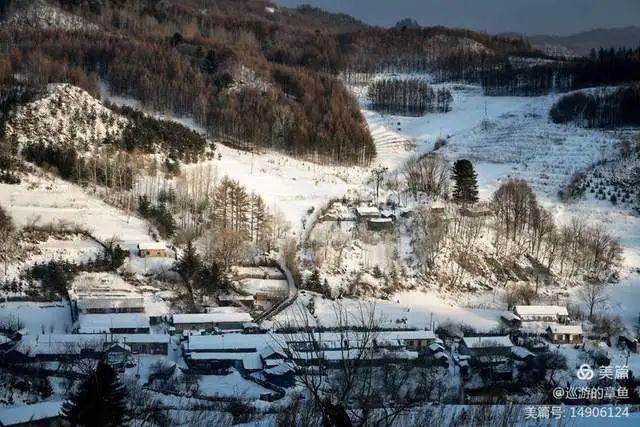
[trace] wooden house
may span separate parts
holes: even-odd
[[[554,343],[561,344],[575,344],[582,343],[583,339],[583,331],[581,325],[568,325],[554,324],[547,327],[548,339]]]

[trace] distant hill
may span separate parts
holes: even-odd
[[[532,44],[548,53],[560,53],[571,54],[577,56],[587,56],[593,47],[594,49],[614,47],[615,48],[636,48],[640,46],[640,27],[636,26],[631,27],[604,29],[596,29],[566,36],[560,36],[538,35],[528,37]]]

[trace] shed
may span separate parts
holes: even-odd
[[[109,365],[116,366],[122,366],[126,363],[128,359],[131,354],[131,348],[129,345],[119,342],[114,343],[110,343],[105,345],[104,352],[104,356],[105,360]]]

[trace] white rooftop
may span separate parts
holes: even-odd
[[[200,352],[188,353],[188,357],[194,360],[241,360],[245,369],[254,370],[262,369],[263,365],[262,360],[257,352],[216,352],[212,353]]]
[[[138,243],[138,248],[141,250],[166,250],[166,245],[161,242],[157,242],[149,241],[147,242],[142,242]]]
[[[523,359],[530,356],[534,356],[534,354],[526,348],[525,347],[517,346],[513,346],[511,350],[513,354],[522,359]]]
[[[497,347],[513,347],[513,344],[508,336],[476,336],[474,337],[464,337],[463,341],[467,348],[474,348]]]
[[[110,328],[146,328],[150,327],[149,318],[145,313],[110,313],[108,314],[81,314],[78,321],[79,329],[79,333],[99,333],[110,332]]]
[[[191,352],[200,351],[237,351],[269,348],[278,351],[282,349],[289,343],[305,343],[311,341],[312,337],[308,334],[303,333],[285,334],[253,334],[230,333],[214,335],[190,335],[188,341],[184,343],[185,351]],[[394,346],[401,345],[401,341],[423,339],[435,339],[434,331],[381,331],[372,333],[368,345],[372,346],[374,337],[379,346],[389,345]],[[361,333],[352,331],[345,334],[330,332],[313,334],[313,338],[326,349],[343,347],[343,340],[348,340],[350,346],[357,346],[364,338]]]
[[[503,318],[506,320],[520,320],[520,318],[515,314],[511,312],[505,311],[507,312],[502,313],[501,316]]]
[[[394,221],[390,218],[372,218],[368,220],[370,221],[368,222],[375,223],[391,223]]]
[[[566,325],[554,324],[549,326],[552,333],[557,334],[583,334],[582,326],[578,324],[579,325]]]
[[[193,313],[173,314],[173,320],[174,324],[205,323],[241,322],[242,323],[254,321],[249,313],[236,310],[220,310],[220,307],[218,310],[207,313]]]
[[[245,334],[236,333],[232,334],[206,335],[190,335],[185,345],[186,351],[194,352],[197,351],[237,351],[241,350],[254,351],[267,347],[277,350],[283,347],[275,336],[270,334]]]
[[[25,335],[16,345],[16,350],[24,354],[52,354],[77,353],[82,349],[91,349],[100,350],[105,342],[118,342],[142,344],[155,343],[169,343],[171,337],[167,334],[103,334],[55,334],[33,335]]]
[[[380,215],[380,211],[377,207],[369,206],[362,206],[356,208],[356,212],[361,216],[378,216]]]
[[[562,306],[544,305],[516,305],[515,308],[515,312],[520,316],[544,316],[555,315],[568,316],[568,312],[566,307]]]

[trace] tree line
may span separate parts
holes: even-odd
[[[621,126],[635,126],[640,124],[640,85],[635,84],[630,86],[619,88],[613,91],[579,92],[564,95],[555,102],[550,111],[550,118],[555,123],[574,123],[581,126],[593,128],[601,128]]]
[[[387,113],[406,115],[423,115],[430,112],[447,112],[451,110],[452,96],[449,90],[445,88],[440,88],[435,91],[427,82],[422,79],[381,79],[373,82],[368,89],[367,97],[373,109]]]
[[[516,68],[508,61],[499,65],[486,68],[481,71],[480,81],[486,94],[493,96],[513,95],[524,96],[536,96],[546,94],[552,91],[565,92],[589,87],[628,84],[637,81],[640,74],[640,48],[635,49],[600,49],[597,53],[594,49],[588,58],[561,59],[530,66]]]

